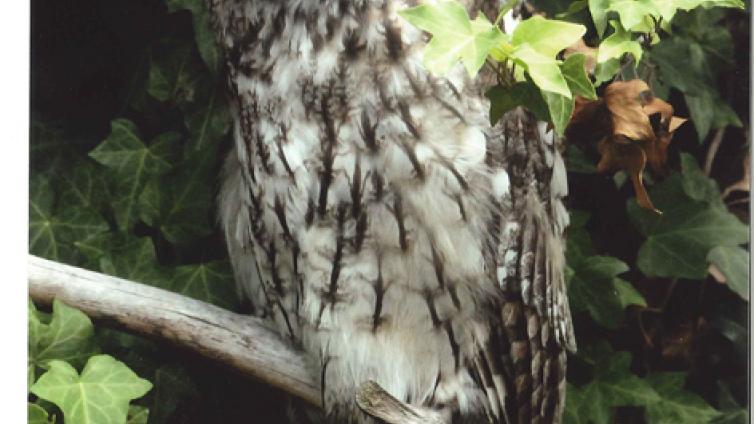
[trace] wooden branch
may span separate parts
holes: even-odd
[[[215,306],[173,292],[51,261],[30,255],[28,261],[29,292],[34,301],[49,304],[56,298],[96,319],[112,320],[134,333],[157,337],[227,365],[285,391],[315,406],[320,406],[320,388],[306,367],[303,357],[258,318],[236,314]]]
[[[49,304],[56,298],[82,311],[94,319],[111,321],[132,332],[165,340],[219,362],[285,391],[317,407],[321,407],[320,387],[308,369],[302,355],[260,319],[235,313],[173,292],[28,255],[29,294],[36,303]],[[391,424],[442,424],[450,421],[439,411],[411,406],[396,399],[374,382],[368,381],[357,393],[357,403],[366,412]]]

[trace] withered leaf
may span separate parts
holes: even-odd
[[[613,172],[624,169],[631,178],[637,197],[637,203],[643,208],[660,213],[653,205],[644,186],[642,174],[647,162],[655,173],[662,174],[667,158],[667,151],[673,132],[687,120],[673,115],[674,111],[670,104],[654,96],[646,82],[637,79],[628,81],[615,81],[605,88],[604,98],[592,101],[577,97],[572,119],[566,131],[566,137],[572,141],[597,142],[601,159],[597,166],[597,172]]]

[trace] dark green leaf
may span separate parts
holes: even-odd
[[[707,274],[707,256],[710,250],[718,245],[735,246],[748,241],[748,228],[737,218],[721,207],[690,199],[684,192],[680,175],[674,174],[651,190],[650,195],[655,205],[663,212],[662,216],[640,208],[633,199],[628,202],[628,214],[634,225],[646,238],[639,251],[638,266],[645,275],[652,276],[703,279]]]
[[[151,65],[147,85],[147,92],[158,101],[171,103],[180,106],[194,101],[196,86],[202,75],[195,61],[191,45],[177,40],[165,40],[155,47],[152,54]]]
[[[722,205],[721,195],[718,187],[716,181],[704,175],[695,158],[687,153],[681,153],[682,178],[682,186],[685,193],[691,199],[705,202],[716,205]]]
[[[155,387],[153,400],[150,409],[149,424],[168,424],[171,416],[181,404],[186,399],[198,396],[198,392],[194,382],[182,366],[175,364],[171,364],[160,367],[155,373],[154,384]]]
[[[741,247],[729,246],[718,246],[710,250],[707,258],[709,262],[717,266],[726,278],[726,283],[730,289],[736,293],[744,299],[748,301],[749,297],[749,252]]]
[[[149,415],[149,410],[144,407],[136,405],[130,405],[128,412],[127,420],[126,424],[147,424]]]
[[[179,244],[210,233],[212,229],[210,211],[213,206],[211,185],[216,145],[207,149],[195,152],[185,161],[177,167],[175,171],[159,179],[153,179],[148,183],[140,197],[139,202],[140,216],[143,221],[152,226],[157,227],[170,242]]]
[[[207,10],[206,3],[202,0],[167,0],[167,3],[169,12],[174,12],[180,10],[187,10],[192,13],[195,43],[205,64],[213,75],[217,75],[219,71],[221,62],[221,56],[215,38],[215,33],[212,28],[209,11]]]
[[[32,403],[27,403],[27,418],[27,424],[51,424],[54,422],[50,420],[48,414],[46,410],[40,406]]]
[[[168,288],[173,291],[229,309],[235,306],[236,301],[235,285],[232,270],[227,262],[217,262],[180,266],[173,269],[170,282]]]
[[[160,287],[164,287],[166,280],[165,272],[159,265],[156,258],[153,244],[150,238],[146,237],[137,238],[133,237],[122,238],[116,237],[110,238],[112,244],[107,255],[100,257],[99,261],[102,272],[122,278]],[[106,237],[99,240],[100,245],[107,242]]]
[[[573,98],[569,98],[556,93],[546,91],[542,91],[541,94],[547,104],[550,116],[556,133],[561,136],[563,135],[573,112],[575,102]]]
[[[136,127],[132,122],[124,119],[117,119],[112,122],[112,131],[108,138],[90,153],[90,156],[110,169],[116,182],[115,189],[116,198],[113,203],[114,212],[119,228],[123,230],[130,229],[135,222],[138,212],[137,203],[147,177],[154,175],[159,175],[171,169],[174,163],[180,137],[177,133],[171,132],[163,134],[157,137],[150,146],[146,146],[141,140]]]
[[[707,404],[701,397],[683,388],[686,374],[678,372],[667,372],[647,375],[646,380],[660,397],[659,401],[647,405],[647,416],[652,424],[674,424],[678,423],[699,424],[706,424],[721,414]]]
[[[54,198],[49,179],[41,176],[33,176],[30,182],[29,227],[29,251],[34,254],[54,260],[76,263],[76,251],[73,245],[78,241],[83,240],[88,237],[108,230],[107,224],[99,214],[83,207],[67,207],[59,214],[53,213],[53,204]]]
[[[507,88],[500,85],[494,87],[487,91],[485,95],[489,98],[491,103],[490,112],[490,122],[493,125],[508,111],[520,106],[524,107],[531,111],[537,118],[543,121],[550,121],[550,118],[547,106],[539,91],[533,83],[528,82],[519,82]]]
[[[573,144],[569,144],[566,151],[566,165],[569,172],[588,174],[592,174],[596,173],[596,165],[588,158],[586,156],[580,148]]]
[[[197,105],[185,114],[185,122],[190,134],[190,139],[189,148],[194,151],[204,150],[209,146],[214,149],[215,146],[220,144],[222,137],[228,132],[231,122],[230,112],[219,88],[213,88],[202,103]]]
[[[617,258],[606,256],[591,256],[575,262],[569,262],[569,266],[573,268],[573,276],[568,282],[568,291],[570,307],[575,311],[588,311],[594,320],[601,325],[608,328],[616,328],[623,321],[623,310],[630,304],[646,305],[646,303],[638,292],[633,289],[629,284],[616,276],[629,270],[628,266]]]
[[[596,345],[586,347],[581,349],[579,356],[591,365],[595,379],[580,388],[569,384],[567,391],[566,411],[564,415],[564,423],[568,424],[581,423],[599,424],[613,422],[611,411],[612,407],[625,406],[642,406],[654,404],[660,400],[659,396],[646,381],[631,373],[629,368],[631,360],[630,353],[626,352],[613,352],[607,343],[601,342]]]

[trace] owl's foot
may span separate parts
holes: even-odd
[[[380,419],[389,424],[450,424],[450,410],[440,410],[410,405],[400,401],[391,395],[375,382],[370,380],[361,385],[356,395],[356,402],[363,411],[372,416]]]

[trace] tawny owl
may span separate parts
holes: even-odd
[[[256,309],[308,355],[312,373],[321,382],[323,409],[333,422],[372,422],[355,404],[354,395],[360,384],[372,379],[396,398],[411,405],[445,412],[454,422],[559,423],[564,403],[566,350],[575,348],[563,272],[563,231],[569,219],[561,200],[567,191],[565,170],[552,133],[521,108],[508,113],[494,128],[489,123],[484,77],[471,79],[460,64],[440,79],[422,67],[422,55],[428,36],[402,20],[396,12],[418,1],[384,0],[209,0],[213,21],[227,60],[228,83],[235,116],[235,147],[227,159],[220,201],[221,217],[239,285]],[[472,18],[479,12],[495,17],[498,0],[462,0]]]

